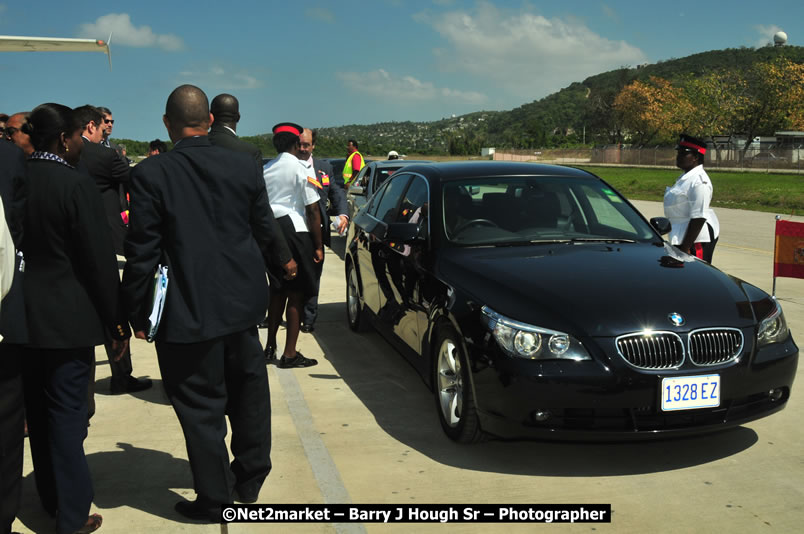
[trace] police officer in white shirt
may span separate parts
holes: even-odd
[[[298,267],[297,276],[286,279],[280,265],[269,265],[268,272],[271,295],[268,316],[268,339],[265,351],[266,358],[269,363],[276,360],[276,336],[284,311],[287,324],[285,349],[277,364],[281,368],[308,367],[317,364],[317,360],[304,357],[296,348],[305,300],[316,292],[316,273],[315,264],[323,261],[324,256],[321,229],[321,217],[318,204],[320,196],[315,186],[314,172],[311,165],[299,161],[301,126],[293,123],[280,123],[273,127],[273,143],[279,155],[264,166],[264,178],[271,207]]]
[[[672,186],[667,188],[664,197],[664,213],[673,226],[669,236],[670,243],[685,252],[711,263],[713,252],[719,236],[719,222],[714,212],[710,207],[713,191],[712,182],[703,167],[704,156],[706,152],[706,143],[700,139],[682,134],[677,147],[676,166],[685,171]]]

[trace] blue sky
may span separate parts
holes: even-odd
[[[0,112],[25,111],[50,100],[72,106],[88,103],[110,107],[116,120],[113,137],[146,140],[167,137],[161,119],[168,93],[183,82],[200,86],[210,98],[227,91],[240,99],[242,119],[237,132],[244,136],[268,132],[276,122],[293,121],[311,127],[412,120],[428,121],[480,110],[508,110],[541,98],[585,77],[623,66],[670,59],[715,49],[763,46],[779,29],[787,32],[790,44],[804,46],[804,3],[800,1],[751,2],[541,1],[500,1],[406,0],[278,2],[242,0],[181,2],[141,0],[123,2],[0,1],[0,35],[107,38],[112,32],[112,72],[104,55],[91,53],[0,53]]]

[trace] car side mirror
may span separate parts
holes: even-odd
[[[365,191],[363,186],[355,184],[356,185],[352,185],[349,189],[349,193],[356,195],[363,196],[365,195]]]
[[[385,233],[385,240],[390,242],[399,243],[410,244],[421,239],[420,232],[420,226],[416,223],[390,223]]]
[[[661,235],[668,234],[671,230],[672,226],[670,221],[665,217],[655,217],[650,219],[650,223],[653,228]]]

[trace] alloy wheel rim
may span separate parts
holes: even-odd
[[[438,380],[439,402],[444,421],[453,429],[461,422],[463,398],[463,389],[460,360],[457,356],[457,348],[451,339],[445,339],[440,346],[438,357]]]
[[[350,268],[348,285],[347,306],[350,323],[355,324],[359,305],[359,298],[357,295],[357,287],[356,276],[354,268]]]

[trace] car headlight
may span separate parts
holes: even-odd
[[[790,333],[786,323],[782,309],[778,301],[774,298],[775,307],[769,316],[760,322],[758,330],[757,341],[757,348],[774,343],[785,341]]]
[[[481,310],[484,324],[493,335],[500,347],[509,355],[522,358],[546,360],[559,359],[579,361],[592,359],[580,341],[565,333],[519,322],[501,315],[484,305]]]

